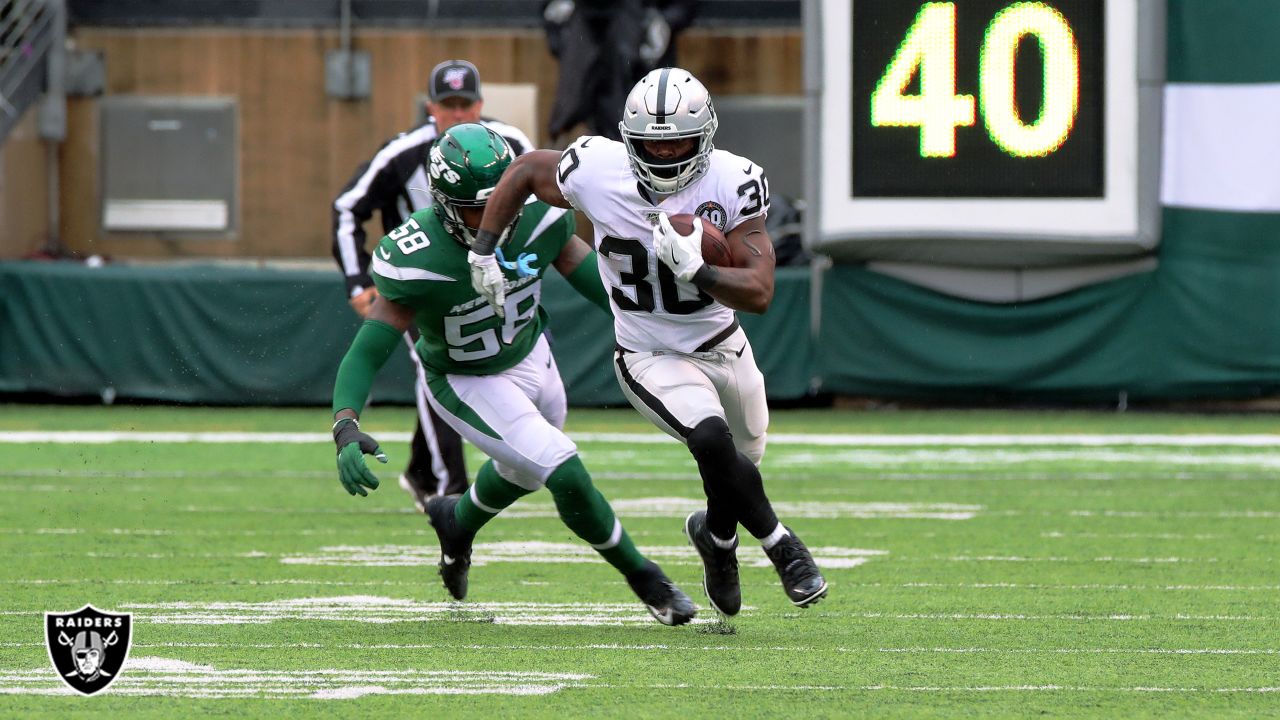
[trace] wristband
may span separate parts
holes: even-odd
[[[481,229],[476,232],[474,241],[471,246],[471,251],[478,255],[492,255],[500,239],[499,235],[486,230]]]

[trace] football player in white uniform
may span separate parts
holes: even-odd
[[[803,542],[779,522],[764,491],[758,465],[764,454],[768,419],[764,382],[734,311],[765,312],[774,294],[774,253],[765,226],[769,189],[761,167],[747,159],[712,147],[717,120],[707,89],[685,69],[663,68],[650,72],[629,92],[620,126],[622,143],[597,136],[581,137],[562,153],[536,150],[515,160],[488,199],[479,234],[469,254],[473,285],[498,309],[503,307],[505,284],[493,253],[499,238],[531,193],[550,205],[581,210],[592,222],[601,278],[610,289],[616,336],[615,370],[622,389],[635,408],[663,430],[684,442],[697,462],[708,504],[685,520],[685,532],[703,559],[705,589],[715,609],[729,616],[741,608],[736,548],[738,523],[760,541],[777,570],[789,599],[800,608],[812,605],[827,593],[827,585]],[[695,214],[722,229],[732,250],[733,267],[715,267],[703,262],[700,222],[687,237],[673,230],[668,215]]]

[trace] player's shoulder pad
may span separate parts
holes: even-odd
[[[727,151],[716,149],[712,154],[708,171],[717,189],[716,193],[722,199],[729,217],[728,228],[732,228],[742,221],[766,214],[769,207],[769,188],[768,179],[762,166],[748,158]]]
[[[627,163],[625,146],[621,142],[600,136],[581,136],[562,152],[557,168],[557,181],[567,198],[572,202],[577,189],[590,187],[597,182],[599,174],[605,172],[621,163]]]
[[[434,217],[434,211],[431,207],[413,212],[400,226],[392,230],[379,241],[372,256],[371,267],[376,271],[379,266],[408,267],[417,266],[417,261],[423,258],[425,254],[415,254],[410,258],[404,247],[409,247],[415,251],[428,247],[438,239],[430,237],[429,231]]]

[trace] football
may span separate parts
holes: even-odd
[[[680,214],[669,217],[673,228],[684,236],[693,232],[693,222],[699,222],[703,223],[702,246],[702,252],[703,258],[706,263],[714,266],[733,267],[733,256],[726,238],[722,232],[714,225],[702,218],[697,217],[691,214]]]

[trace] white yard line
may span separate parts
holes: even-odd
[[[1106,447],[1110,446],[1241,447],[1280,448],[1280,435],[1268,434],[922,434],[903,435],[883,434],[807,434],[779,433],[769,435],[769,444],[868,447],[916,447],[1067,446]],[[140,443],[269,444],[331,443],[332,435],[321,432],[228,432],[47,431],[0,431],[0,443],[103,444],[125,442]],[[668,436],[656,433],[610,433],[585,432],[570,434],[575,441],[589,443],[660,444],[677,442]],[[408,442],[412,438],[408,432],[380,433],[379,439],[389,442]]]
[[[1279,655],[1280,650],[1274,649],[1189,648],[1172,648],[1168,649],[1148,648],[1127,649],[1123,648],[968,648],[918,647],[916,648],[877,648],[874,652],[885,653],[918,654],[1068,654],[1171,655]],[[836,648],[836,652],[871,652],[866,648]]]
[[[439,561],[439,551],[433,546],[402,545],[325,546],[314,552],[282,555],[280,562],[285,564],[348,567],[434,567]],[[474,565],[481,566],[497,563],[598,563],[600,558],[596,552],[584,544],[558,543],[535,541],[476,543],[472,560]],[[814,546],[809,549],[821,567],[831,569],[846,569],[856,567],[875,557],[889,555],[886,550],[821,546]],[[642,546],[638,549],[646,556],[676,565],[700,566],[696,550],[689,545],[677,546]],[[746,567],[772,568],[772,564],[758,545],[743,545],[739,561]]]
[[[353,699],[371,695],[547,695],[569,687],[583,687],[597,676],[575,673],[550,673],[531,670],[509,671],[464,671],[448,669],[418,669],[378,670],[341,668],[298,671],[218,668],[175,659],[152,657],[135,657],[128,660],[120,677],[107,692],[113,695],[138,696],[171,696],[197,698]],[[73,693],[44,668],[37,670],[0,671],[0,694],[64,695]]]
[[[468,671],[445,669],[358,670],[343,668],[292,670],[224,668],[169,658],[144,656],[131,658],[108,693],[123,696],[340,700],[376,695],[456,695],[469,694],[546,695],[568,688],[615,690],[619,689],[754,692],[855,692],[952,693],[957,692],[1010,693],[1043,692],[1204,694],[1209,693],[1276,693],[1280,687],[1069,686],[1052,684],[988,685],[898,685],[722,683],[610,683],[590,674],[541,672],[532,670]],[[34,669],[0,670],[0,695],[73,695],[46,667]]]
[[[0,579],[0,585],[53,585],[102,584],[148,586],[175,586],[188,585],[211,586],[307,586],[330,587],[403,587],[422,588],[422,581],[396,581],[392,580],[348,581],[297,578],[279,579],[237,579],[217,580],[195,579],[118,579],[108,580],[87,578],[45,579],[26,578],[22,579]],[[938,588],[1005,590],[1019,589],[1075,591],[1084,590],[1101,590],[1161,592],[1280,592],[1280,585],[1143,585],[1121,584],[1051,584],[1029,583],[946,583],[910,582],[897,584],[871,583],[846,583],[841,587],[891,587],[929,589]],[[523,585],[547,586],[553,584],[545,581],[519,581]]]

